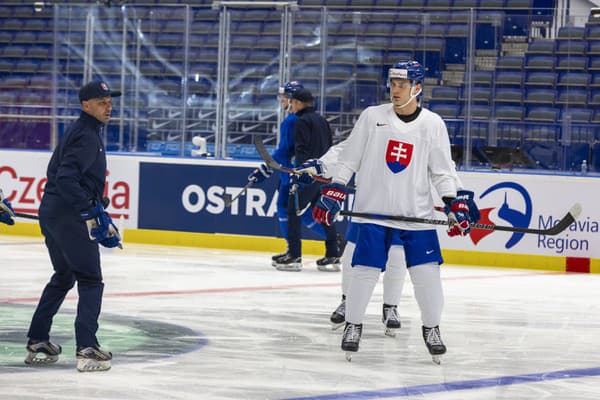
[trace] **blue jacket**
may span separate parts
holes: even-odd
[[[294,156],[294,126],[298,118],[295,114],[291,113],[282,121],[280,128],[280,138],[278,146],[272,155],[275,160],[284,167],[289,168],[293,168],[292,160]],[[280,172],[280,179],[283,184],[289,184],[289,174],[285,172]]]
[[[47,181],[41,205],[49,215],[77,214],[89,208],[102,199],[104,191],[107,167],[105,149],[100,135],[103,124],[94,117],[82,111],[80,117],[68,127],[53,153],[47,169]]]

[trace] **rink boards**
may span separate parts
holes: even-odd
[[[228,208],[221,199],[224,192],[235,196],[247,182],[247,176],[259,163],[227,160],[193,159],[124,155],[109,155],[106,194],[112,202],[107,211],[125,228],[125,243],[134,242],[273,251],[282,251],[285,245],[280,237],[276,216],[276,177],[250,189]],[[474,191],[482,216],[481,223],[546,229],[553,225],[576,203],[581,203],[583,211],[579,219],[560,235],[550,236],[476,230],[468,238],[448,238],[443,227],[438,227],[445,260],[452,263],[487,265],[578,272],[600,272],[600,209],[594,205],[600,197],[598,178],[591,177],[482,172],[461,172],[460,176],[465,187]],[[18,212],[36,214],[45,182],[45,171],[51,152],[1,150],[0,155],[0,187]],[[40,235],[36,222],[21,219],[14,227],[0,226],[0,233]],[[323,254],[323,244],[305,231],[304,253]],[[436,213],[435,219],[445,219],[443,213]],[[345,220],[339,227],[344,230]],[[347,198],[350,205],[353,197]]]

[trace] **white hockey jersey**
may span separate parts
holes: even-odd
[[[354,198],[353,211],[359,212],[427,218],[433,218],[434,203],[431,191],[432,184],[440,196],[456,197],[457,179],[454,163],[451,159],[450,142],[445,124],[440,116],[424,108],[415,120],[407,123],[398,118],[391,103],[377,106],[369,107],[362,112],[350,135],[337,155],[331,154],[325,156],[320,160],[325,164],[327,176],[340,183],[346,184],[356,172],[356,182],[360,182]],[[372,220],[353,218],[354,222],[373,223],[396,228],[416,230],[432,229],[431,225],[384,220]]]

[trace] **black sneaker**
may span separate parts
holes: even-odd
[[[86,372],[105,371],[111,369],[112,352],[102,350],[97,346],[91,346],[93,347],[78,348],[76,355],[77,361],[77,370],[80,372]]]
[[[339,272],[341,263],[339,257],[323,257],[316,261],[318,271],[329,272]]]
[[[302,271],[302,261],[301,257],[293,257],[288,253],[283,257],[278,260],[275,265],[275,269],[282,271]]]
[[[28,353],[24,362],[30,365],[45,365],[57,362],[62,350],[61,346],[54,344],[49,341],[41,341],[29,340],[26,346]]]

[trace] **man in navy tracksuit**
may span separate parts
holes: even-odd
[[[27,345],[28,355],[25,362],[29,364],[47,364],[57,361],[62,348],[48,340],[53,318],[69,290],[77,283],[79,297],[75,325],[77,352],[77,368],[80,372],[106,370],[110,368],[111,353],[100,349],[96,336],[104,286],[102,277],[98,244],[108,247],[121,247],[118,231],[103,208],[101,201],[104,191],[107,164],[105,150],[101,135],[101,128],[109,121],[112,108],[111,98],[122,95],[117,91],[111,91],[105,82],[93,81],[81,87],[79,93],[82,109],[80,116],[65,132],[52,156],[47,169],[47,182],[39,211],[40,225],[54,270],[54,274],[44,290],[32,319],[28,334],[29,340]]]
[[[297,167],[309,159],[318,158],[325,154],[333,142],[333,135],[327,120],[315,112],[313,105],[314,99],[311,92],[306,89],[298,89],[291,94],[292,109],[298,118],[294,128],[294,162]],[[291,194],[288,203],[288,241],[289,251],[286,257],[280,258],[277,263],[277,269],[297,271],[302,269],[301,250],[301,219],[297,211],[312,213],[312,206],[319,199],[321,183],[314,182],[307,186],[298,187],[297,202],[294,198],[295,194]],[[339,258],[341,251],[335,225],[323,225],[326,236],[326,246],[325,263],[330,264],[332,259]]]

